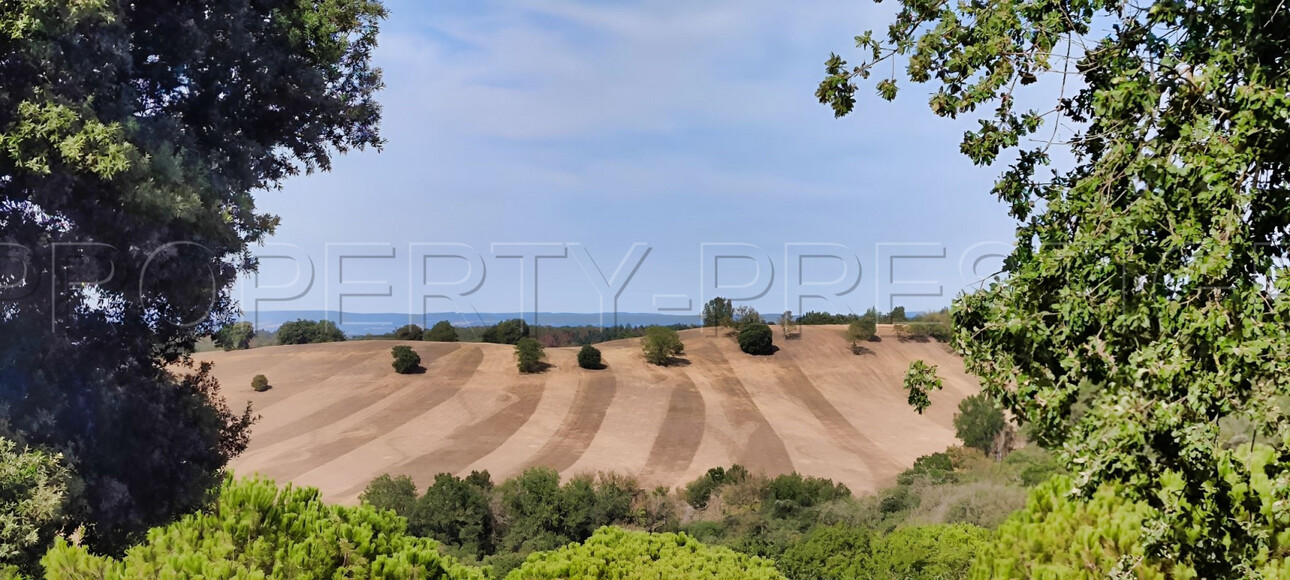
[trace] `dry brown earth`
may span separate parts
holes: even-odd
[[[918,457],[954,444],[952,417],[958,401],[979,389],[977,381],[964,373],[962,362],[939,343],[899,342],[888,328],[880,327],[881,341],[863,344],[872,352],[854,356],[841,326],[808,326],[797,340],[775,339],[780,351],[760,358],[742,353],[733,339],[708,329],[682,331],[686,363],[662,369],[643,362],[637,339],[600,344],[607,369],[583,370],[576,365],[576,348],[547,348],[549,371],[525,376],[516,371],[512,347],[494,344],[369,341],[260,348],[246,351],[201,353],[196,358],[211,361],[230,404],[249,399],[262,418],[254,428],[249,450],[232,465],[239,475],[257,471],[278,480],[319,487],[330,500],[352,503],[370,479],[382,473],[407,474],[424,486],[439,472],[463,473],[487,468],[498,481],[533,465],[553,466],[565,475],[606,469],[637,475],[643,485],[682,485],[713,466],[737,463],[772,474],[794,470],[843,482],[859,495],[887,485]],[[921,417],[907,406],[901,382],[909,362],[920,358],[939,366],[946,390],[932,394],[933,406]],[[397,375],[390,366],[392,344],[408,344],[421,353],[425,374]],[[249,389],[251,376],[263,373],[274,388],[261,394]]]

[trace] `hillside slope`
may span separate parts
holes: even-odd
[[[258,348],[246,351],[202,353],[195,358],[211,361],[230,404],[250,400],[263,419],[254,427],[249,450],[234,462],[233,469],[320,488],[329,500],[353,503],[370,479],[382,473],[409,474],[421,485],[428,485],[436,473],[488,469],[497,481],[533,465],[550,465],[565,475],[607,469],[637,475],[643,485],[681,485],[713,466],[737,463],[772,474],[793,470],[846,483],[857,494],[884,487],[916,458],[955,443],[951,419],[959,400],[979,390],[977,381],[963,372],[962,362],[939,343],[899,342],[888,329],[880,327],[881,342],[864,343],[871,353],[852,355],[842,326],[810,326],[795,341],[776,338],[779,352],[758,358],[741,353],[733,338],[715,335],[712,329],[683,330],[687,363],[665,368],[645,364],[636,339],[600,344],[607,369],[590,372],[576,366],[576,348],[547,348],[549,371],[535,375],[519,375],[510,345],[372,341]],[[933,406],[921,417],[907,406],[901,382],[909,361],[920,358],[939,366],[947,388],[932,395]],[[390,365],[393,344],[409,344],[422,355],[425,374],[396,375]],[[261,394],[249,389],[252,375],[265,373],[274,388]]]

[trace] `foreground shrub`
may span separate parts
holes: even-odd
[[[545,356],[544,349],[540,342],[532,338],[523,338],[518,341],[515,347],[518,368],[521,373],[536,373],[544,369],[541,361]]]
[[[974,526],[960,524],[904,527],[885,535],[879,535],[864,529],[841,525],[819,528],[813,531],[801,542],[789,548],[778,560],[779,569],[793,580],[840,580],[863,579],[944,580],[966,578],[975,555],[988,538],[988,531]]]
[[[67,490],[68,470],[63,466],[60,455],[22,448],[17,442],[0,437],[0,578],[14,577],[20,571],[35,573],[35,563],[52,541],[61,521]]]
[[[667,365],[673,363],[673,358],[683,354],[684,346],[676,330],[670,328],[658,326],[651,326],[646,329],[646,335],[641,339],[642,349],[645,360],[651,364],[660,365]]]
[[[768,355],[774,353],[773,338],[773,332],[767,324],[760,322],[745,325],[738,333],[738,342],[741,350],[746,353],[756,355]]]
[[[606,527],[598,530],[584,543],[569,545],[554,551],[536,553],[529,556],[521,567],[507,575],[506,580],[528,580],[590,578],[637,580],[665,578],[672,579],[783,579],[771,561],[743,554],[724,548],[706,546],[686,534],[629,532],[617,527]]]
[[[251,386],[255,392],[263,392],[268,390],[270,386],[266,376],[262,374],[256,374],[251,381]]]
[[[422,339],[426,341],[445,342],[457,342],[459,339],[457,331],[447,320],[440,321],[423,333]]]
[[[397,373],[402,374],[409,374],[414,372],[420,368],[421,359],[418,353],[408,346],[400,345],[392,348],[391,352],[393,357],[392,366]]]
[[[416,324],[409,324],[399,328],[394,331],[393,336],[394,340],[400,340],[419,341],[423,339],[424,330]]]
[[[214,509],[187,516],[175,524],[150,530],[144,543],[132,547],[121,560],[95,555],[60,538],[43,560],[48,580],[95,578],[110,580],[195,577],[218,578],[412,578],[465,580],[486,578],[481,571],[464,566],[439,553],[433,540],[406,535],[404,519],[363,505],[355,508],[324,504],[317,489],[286,487],[279,490],[272,481],[261,479],[236,481],[226,480]]]
[[[1144,504],[1135,504],[1125,499],[1110,486],[1103,486],[1087,501],[1069,497],[1071,483],[1068,477],[1059,476],[1032,491],[1025,509],[1013,515],[999,527],[995,540],[983,548],[972,569],[972,579],[984,579],[1002,577],[1044,577],[1089,579],[1110,577],[1113,570],[1131,573],[1132,577],[1144,580],[1195,576],[1190,569],[1174,568],[1170,576],[1154,565],[1147,563],[1141,535],[1142,527],[1150,509]]]
[[[601,353],[598,349],[590,345],[584,345],[579,351],[577,355],[577,360],[580,367],[584,369],[599,369],[603,367]]]

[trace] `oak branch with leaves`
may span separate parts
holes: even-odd
[[[1017,222],[1016,243],[998,283],[955,300],[955,347],[988,392],[1048,447],[1059,449],[1078,493],[1089,497],[1104,482],[1122,485],[1128,494],[1150,506],[1144,537],[1151,558],[1180,561],[1209,578],[1252,576],[1259,562],[1290,547],[1270,531],[1274,520],[1290,517],[1290,422],[1276,402],[1290,392],[1290,285],[1285,268],[1290,159],[1290,13],[1281,0],[1224,0],[1117,2],[1098,0],[988,0],[977,2],[903,0],[883,40],[868,32],[856,38],[864,63],[853,67],[834,54],[816,96],[839,116],[853,112],[858,84],[899,61],[908,80],[934,87],[928,106],[938,117],[975,119],[979,126],[964,135],[960,150],[978,165],[1006,164],[992,190]],[[1257,441],[1275,448],[1277,458],[1259,474],[1250,474],[1223,443],[1220,425],[1238,418],[1257,426]],[[894,72],[875,87],[884,99],[895,99],[899,80]],[[1266,493],[1250,492],[1244,482],[1257,475],[1274,481]],[[1048,110],[1020,109],[1018,103],[1051,98]],[[1054,164],[1053,148],[1064,148],[1070,163]]]

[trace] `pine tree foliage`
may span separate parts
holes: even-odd
[[[179,522],[149,531],[146,541],[129,549],[122,559],[100,556],[60,538],[43,560],[48,580],[99,578],[107,580],[131,580],[141,578],[411,578],[457,580],[484,580],[482,571],[462,565],[439,552],[435,541],[406,534],[406,520],[388,511],[379,511],[369,506],[347,507],[324,504],[315,488],[278,487],[266,479],[227,480],[223,486],[217,503],[212,509],[184,517]]]
[[[548,552],[540,552],[529,556],[521,567],[507,575],[506,580],[591,579],[642,580],[664,578],[683,580],[689,579],[736,580],[782,580],[783,576],[775,569],[773,562],[720,547],[705,546],[685,534],[632,532],[615,527],[605,527],[598,530],[586,541]]]

